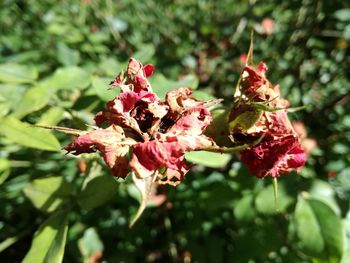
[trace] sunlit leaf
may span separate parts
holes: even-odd
[[[95,228],[89,228],[85,230],[83,237],[78,240],[78,244],[80,252],[81,252],[85,259],[89,259],[88,258],[96,253],[102,253],[104,247]]]
[[[30,83],[34,82],[37,78],[38,74],[37,70],[33,67],[10,63],[6,64],[0,64],[0,82],[11,83]]]
[[[88,72],[78,67],[72,66],[70,67],[60,68],[56,70],[54,74],[43,82],[42,85],[48,87],[46,88],[51,88],[59,90],[63,89],[83,89],[87,87],[91,82],[91,76]]]
[[[231,158],[230,154],[221,153],[217,153],[204,151],[192,151],[190,152],[186,152],[185,155],[186,159],[191,162],[213,168],[221,168],[225,167]]]
[[[167,92],[174,89],[181,87],[188,87],[192,89],[196,89],[197,88],[199,83],[198,78],[194,75],[186,75],[185,77],[178,81],[174,81],[167,79],[161,74],[155,74],[153,78],[152,76],[149,80],[152,86],[153,91],[161,98],[164,98]]]
[[[107,78],[93,77],[92,82],[92,86],[97,96],[104,101],[108,101],[112,100],[119,94],[120,90],[119,88],[111,89],[109,89],[109,84],[111,80],[110,78]]]
[[[65,44],[63,42],[59,42],[57,45],[57,58],[60,63],[65,66],[74,66],[78,64],[80,59],[80,55],[79,52],[70,48]]]
[[[344,232],[341,220],[330,207],[323,202],[315,199],[299,197],[295,212],[295,218],[294,218],[296,233],[298,244],[305,253],[311,256],[331,262],[339,262],[343,252],[343,244]]]
[[[52,177],[39,178],[32,181],[25,186],[23,190],[25,194],[31,201],[35,207],[43,211],[48,212],[53,212],[65,202],[63,201],[67,201],[73,190],[73,186],[66,182],[62,176],[50,176]]]
[[[63,108],[59,107],[50,107],[46,112],[42,114],[39,120],[36,124],[39,125],[55,125],[63,118],[64,110]]]
[[[132,56],[136,58],[136,59],[140,61],[144,64],[150,63],[149,62],[149,61],[153,56],[155,53],[155,49],[153,45],[142,45],[138,51]]]
[[[117,183],[110,174],[104,174],[100,172],[100,167],[93,167],[88,178],[84,183],[83,187],[81,191],[77,197],[78,204],[83,208],[89,210],[99,206],[105,203],[111,199],[116,195],[117,187]]]
[[[31,127],[29,123],[22,122],[15,118],[11,117],[6,117],[0,121],[0,133],[4,136],[9,140],[17,144],[24,146],[42,150],[53,151],[60,151],[61,148],[59,143],[55,136],[48,131],[38,128]]]
[[[57,212],[45,221],[39,228],[35,234],[29,251],[26,255],[22,262],[23,263],[43,262],[44,263],[60,263],[63,261],[64,249],[65,246],[68,228],[67,219],[67,214],[64,212]]]
[[[27,90],[18,105],[17,104],[15,110],[12,114],[12,116],[20,119],[30,113],[39,110],[45,106],[46,106],[49,100],[50,96],[49,90],[45,87],[41,86],[37,86]]]
[[[9,160],[4,158],[0,158],[0,185],[7,179],[10,174],[10,162]]]

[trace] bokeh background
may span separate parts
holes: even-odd
[[[350,262],[349,238],[350,230],[349,198],[350,192],[350,61],[349,52],[350,30],[350,5],[348,1],[296,0],[292,1],[186,0],[169,1],[95,0],[1,0],[0,7],[0,256],[2,262],[27,262],[179,262]],[[198,153],[187,158],[196,164],[179,187],[159,187],[142,217],[131,230],[127,224],[138,207],[139,197],[130,180],[114,180],[97,155],[76,157],[59,150],[71,140],[70,136],[29,127],[29,123],[53,125],[84,129],[93,124],[93,117],[118,91],[107,91],[108,83],[124,68],[132,55],[144,64],[153,63],[157,71],[150,81],[161,98],[168,90],[184,85],[193,88],[197,97],[208,99],[215,97],[225,99],[224,106],[232,106],[232,94],[244,62],[252,29],[254,33],[254,59],[256,63],[262,60],[269,66],[268,77],[272,83],[280,84],[282,94],[295,106],[307,106],[304,110],[289,114],[303,138],[303,145],[309,154],[307,165],[300,172],[283,175],[279,181],[279,212],[275,210],[270,179],[259,180],[250,175],[237,156]]]

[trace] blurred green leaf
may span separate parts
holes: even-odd
[[[102,78],[94,76],[92,80],[92,86],[97,96],[104,101],[108,101],[112,100],[120,93],[120,89],[119,88],[109,89],[109,84],[111,80],[108,78]]]
[[[0,64],[0,80],[1,82],[10,83],[32,83],[37,79],[38,75],[38,74],[37,70],[33,67],[10,63],[6,64]]]
[[[23,97],[19,103],[16,107],[14,112],[12,114],[13,117],[21,119],[22,118],[28,114],[35,111],[39,110],[45,106],[46,106],[49,100],[50,96],[50,94],[47,88],[45,87],[40,86],[36,86],[27,90]]]
[[[254,197],[252,193],[251,193],[243,196],[236,204],[234,209],[234,213],[235,217],[238,221],[245,222],[252,222],[256,215],[256,211],[254,205]]]
[[[52,88],[58,90],[73,89],[77,88],[79,89],[83,89],[87,87],[91,82],[91,76],[88,72],[78,67],[72,66],[70,67],[60,68],[56,70],[54,74],[43,82],[42,85],[47,87],[48,88]]]
[[[10,174],[10,161],[4,158],[0,158],[0,185],[7,179]]]
[[[31,247],[29,251],[26,255],[22,262],[23,263],[32,263],[36,262],[51,263],[60,263],[63,261],[64,249],[65,246],[68,228],[67,215],[65,212],[59,212],[54,214],[43,223],[39,228],[35,234],[32,243]]]
[[[102,241],[101,241],[97,232],[96,229],[91,227],[85,230],[83,237],[78,240],[78,244],[80,252],[81,252],[85,259],[87,259],[95,253],[98,252],[102,252],[104,248]]]
[[[0,101],[1,105],[5,105],[8,111],[11,110],[15,110],[20,102],[26,90],[26,86],[18,84],[0,84]]]
[[[112,198],[116,195],[117,188],[117,184],[111,175],[107,174],[97,173],[97,174],[88,178],[84,184],[82,190],[78,195],[77,200],[80,206],[85,209],[90,210],[103,204]]]
[[[149,44],[150,45],[142,45],[139,49],[133,56],[135,58],[141,62],[143,64],[145,64],[149,62],[155,53],[155,49],[153,45]]]
[[[153,90],[160,98],[164,98],[167,92],[180,87],[188,87],[192,89],[197,89],[199,82],[197,76],[193,75],[186,75],[185,77],[178,81],[174,81],[166,79],[162,74],[155,74],[154,76],[149,79],[151,85]]]
[[[59,121],[63,118],[64,110],[63,108],[59,107],[50,107],[46,112],[42,114],[39,120],[36,124],[39,125],[49,125],[53,126],[57,125]]]
[[[221,153],[217,153],[202,151],[193,151],[191,152],[186,152],[185,155],[186,159],[191,162],[213,168],[221,168],[225,167],[231,158],[230,154]]]
[[[332,208],[335,213],[339,215],[340,214],[340,210],[335,198],[335,194],[334,190],[327,182],[317,179],[315,180],[314,180],[311,187],[309,191],[310,196],[314,199],[320,200],[326,204],[331,208]]]
[[[69,66],[74,66],[78,64],[80,60],[80,56],[79,52],[68,47],[65,43],[61,42],[60,41],[57,45],[57,58],[60,63],[64,66],[68,67]]]
[[[278,185],[278,195],[277,204],[275,204],[274,196],[274,192],[272,182],[271,183],[271,184],[261,190],[257,195],[255,199],[255,203],[257,211],[260,213],[270,215],[286,211],[287,207],[292,204],[294,200],[291,196],[287,194],[286,189],[283,183],[281,181]]]
[[[67,200],[72,193],[73,189],[73,186],[64,180],[63,176],[50,176],[50,177],[35,179],[25,186],[23,190],[25,194],[31,201],[35,207],[45,212],[52,212],[56,210]]]
[[[310,256],[318,258],[322,260],[328,260],[328,262],[339,262],[343,252],[343,244],[344,232],[341,220],[330,207],[321,201],[309,198],[299,197],[296,208],[294,221],[295,223],[296,235],[298,240],[298,244],[303,251]]]
[[[342,10],[337,10],[334,14],[334,15],[338,20],[346,22],[346,21],[350,21],[350,9],[340,9]]]
[[[223,182],[215,182],[210,184],[207,188],[204,188],[200,190],[199,195],[200,205],[204,207],[207,210],[214,210],[228,206],[232,206],[233,204],[232,200],[235,196],[235,192],[234,191],[227,183]]]
[[[60,145],[58,141],[55,136],[48,131],[40,128],[36,128],[32,127],[28,123],[22,122],[15,118],[11,117],[6,117],[0,121],[0,133],[4,136],[9,140],[17,144],[25,146],[42,150],[53,151],[60,151]]]

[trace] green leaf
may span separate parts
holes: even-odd
[[[261,190],[257,195],[255,199],[255,203],[257,211],[262,214],[270,215],[275,214],[278,212],[282,212],[286,211],[287,208],[294,200],[291,196],[287,194],[286,189],[286,188],[282,182],[281,184],[279,184],[278,192],[277,207],[276,206],[274,198],[274,194],[273,185],[271,184]]]
[[[256,215],[256,211],[254,208],[254,196],[251,194],[247,194],[241,198],[235,206],[234,211],[235,218],[239,221],[244,222],[249,222],[253,221]]]
[[[74,66],[78,64],[80,60],[80,56],[79,52],[68,47],[65,43],[61,42],[60,41],[57,45],[57,59],[62,65],[67,66]]]
[[[46,106],[49,100],[50,96],[50,94],[47,88],[45,87],[40,86],[36,86],[27,90],[23,97],[12,114],[12,116],[20,119],[32,112],[39,110],[45,106]]]
[[[341,259],[340,263],[349,263],[350,261],[350,250],[349,248],[345,250]]]
[[[126,68],[127,64],[121,63],[116,60],[116,59],[108,57],[109,58],[103,58],[101,62],[98,67],[99,69],[100,74],[105,75],[109,77],[114,78],[122,69]],[[112,79],[109,79],[109,83]]]
[[[193,151],[189,152],[186,152],[185,155],[186,159],[191,162],[213,168],[220,168],[224,167],[228,163],[231,158],[230,154],[221,153],[217,153],[204,151]]]
[[[328,260],[328,262],[339,262],[343,252],[343,246],[344,232],[342,222],[341,220],[329,206],[323,202],[319,200],[309,198],[299,197],[295,212],[295,217],[294,219],[296,234],[300,248],[308,255],[324,260]]]
[[[192,89],[197,89],[199,82],[197,76],[193,75],[188,75],[178,81],[174,81],[166,79],[162,74],[155,74],[155,76],[150,78],[149,80],[153,90],[160,98],[164,98],[167,92],[180,87],[188,87]]]
[[[17,64],[9,63],[7,64],[0,64],[0,82],[11,83],[30,83],[34,82],[37,78],[38,77],[38,73],[36,69],[35,68]]]
[[[94,77],[92,80],[92,85],[95,91],[95,94],[100,98],[105,101],[109,101],[113,99],[120,93],[120,89],[119,88],[109,89],[110,78],[106,78]]]
[[[30,249],[21,263],[31,263],[35,262],[52,263],[59,263],[63,261],[64,249],[65,246],[68,228],[67,219],[67,214],[61,211],[54,214],[43,223],[36,232]]]
[[[85,230],[83,237],[78,240],[78,243],[79,249],[84,257],[84,259],[88,259],[92,255],[97,252],[102,252],[104,248],[103,244],[100,239],[97,232],[94,228],[93,229],[92,227]]]
[[[4,158],[0,158],[0,185],[7,179],[10,174],[10,162],[9,160]]]
[[[0,84],[0,95],[1,99],[0,100],[1,104],[6,105],[8,109],[15,110],[17,106],[20,102],[27,88],[23,85],[17,84]]]
[[[334,14],[334,15],[338,20],[346,22],[346,21],[350,21],[350,9],[339,9],[341,10],[337,10]]]
[[[210,94],[209,90],[195,90],[192,94],[192,96],[198,99],[205,100],[207,101],[217,99],[216,97]]]
[[[59,107],[51,107],[44,113],[36,124],[37,125],[57,125],[62,118],[63,118],[64,110],[63,108]]]
[[[29,198],[35,207],[45,212],[51,212],[55,211],[59,207],[67,200],[72,193],[73,189],[73,186],[64,180],[63,176],[53,176],[49,177],[36,179],[32,181],[24,187],[24,192],[28,199]]]
[[[328,183],[324,181],[317,179],[315,180],[314,180],[309,191],[310,196],[314,199],[320,200],[326,204],[331,208],[332,208],[335,213],[339,215],[340,213],[340,209],[335,198],[335,193],[333,187]]]
[[[49,78],[44,81],[43,81],[42,85],[48,88],[51,88],[59,90],[68,89],[76,89],[74,88],[83,89],[85,88],[90,84],[91,80],[91,75],[79,67],[72,66],[70,67],[60,68],[56,70],[52,77]]]
[[[103,204],[112,198],[116,195],[117,188],[117,184],[113,177],[108,174],[102,174],[99,170],[95,170],[87,179],[84,184],[82,190],[78,195],[77,200],[79,205],[83,208],[89,210],[99,206]],[[99,167],[95,169],[100,169]]]
[[[143,64],[147,63],[153,56],[155,53],[155,49],[153,45],[142,45],[140,48],[133,56],[134,57],[138,60]]]
[[[61,148],[59,143],[55,136],[48,131],[38,128],[31,127],[29,123],[22,122],[15,118],[11,117],[7,117],[0,121],[0,133],[5,136],[9,140],[20,145],[42,150],[53,151],[60,151]]]

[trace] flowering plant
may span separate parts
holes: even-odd
[[[192,151],[203,150],[217,152],[240,152],[242,162],[246,164],[250,172],[258,178],[263,178],[267,176],[277,177],[283,173],[290,172],[293,168],[298,169],[304,165],[306,158],[305,154],[300,144],[298,136],[287,116],[288,101],[281,98],[278,85],[273,87],[266,77],[267,67],[262,61],[256,68],[252,66],[252,57],[253,47],[251,43],[246,63],[234,95],[234,105],[225,118],[219,124],[224,127],[224,133],[232,142],[219,146],[215,141],[216,133],[205,131],[212,121],[212,117],[208,108],[220,102],[221,99],[205,101],[191,97],[192,91],[186,87],[181,87],[168,92],[165,97],[165,101],[161,101],[153,91],[148,79],[153,73],[155,68],[149,64],[144,66],[134,58],[130,58],[126,71],[119,74],[111,83],[111,88],[120,88],[120,94],[106,104],[106,109],[97,113],[94,118],[96,125],[92,131],[83,131],[57,127],[48,127],[77,136],[65,148],[68,152],[77,155],[84,153],[100,152],[106,164],[114,176],[124,178],[131,172],[134,183],[141,195],[141,204],[130,225],[134,224],[146,207],[154,183],[165,184],[176,186],[183,180],[190,167],[186,163],[184,155],[185,151]],[[215,121],[211,126],[211,130],[219,123]]]

